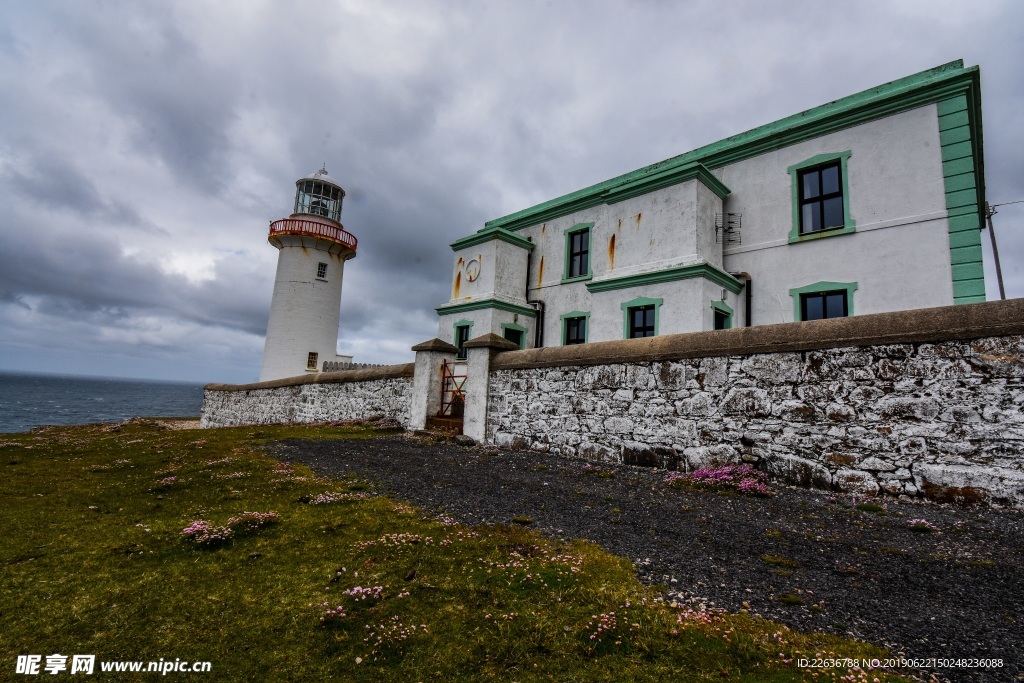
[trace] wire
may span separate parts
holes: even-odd
[[[990,205],[993,208],[1000,206],[1003,206],[1013,204],[1024,203],[1024,200],[1016,200],[1018,201],[1007,202],[998,204]]]

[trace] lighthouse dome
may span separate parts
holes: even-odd
[[[340,223],[342,204],[345,192],[337,182],[330,177],[325,166],[319,170],[296,181],[296,189],[294,214],[310,214],[328,218]]]

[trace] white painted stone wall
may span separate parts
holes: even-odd
[[[1011,336],[964,342],[891,345],[607,365],[495,370],[491,372],[485,438],[498,446],[527,448],[610,463],[644,464],[689,471],[713,463],[750,462],[792,483],[856,492],[929,497],[945,500],[984,500],[1024,508],[1024,336]]]
[[[201,427],[226,427],[246,425],[287,423],[307,423],[366,418],[383,415],[393,418],[404,426],[409,426],[412,376],[362,381],[301,384],[275,387],[233,390],[205,389],[201,418]]]

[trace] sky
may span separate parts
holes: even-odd
[[[991,204],[1024,200],[1024,78],[1024,3],[1014,0],[968,3],[941,0],[860,2],[729,0],[670,2],[514,2],[177,0],[173,2],[81,0],[0,0],[0,370],[236,383],[257,380],[278,253],[266,240],[268,223],[291,213],[296,179],[325,166],[347,191],[342,222],[359,240],[358,256],[345,269],[338,350],[366,363],[410,363],[413,345],[437,336],[436,307],[449,301],[453,241],[481,229],[484,222],[852,93],[957,59],[981,67],[987,195]],[[994,219],[1007,297],[1024,297],[1024,207],[1023,203],[998,207]],[[999,298],[987,230],[982,234],[989,299]]]

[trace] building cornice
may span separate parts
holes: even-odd
[[[521,248],[531,252],[535,245],[528,240],[512,232],[503,228],[485,228],[484,230],[451,243],[450,247],[455,251],[465,248],[478,245],[493,240],[500,240]]]
[[[473,300],[462,303],[448,304],[435,308],[438,315],[443,315],[456,314],[476,310],[492,308],[528,316],[533,318],[537,315],[536,311],[531,307],[515,304],[497,299],[491,298],[485,299]]]
[[[698,263],[612,278],[591,281],[586,284],[588,291],[594,293],[686,279],[701,277],[721,286],[734,293],[739,293],[743,288],[743,282],[724,271],[706,262]]]

